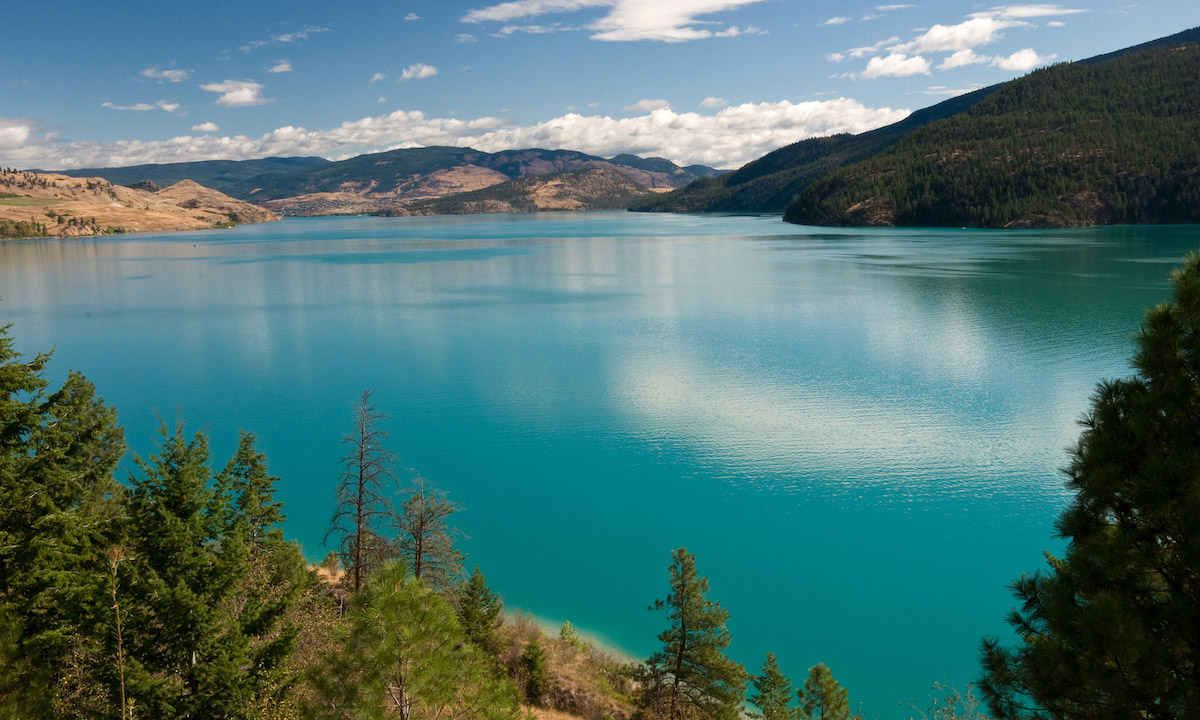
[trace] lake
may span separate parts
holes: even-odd
[[[790,226],[770,217],[584,213],[430,218],[313,218],[210,232],[0,243],[0,314],[23,353],[54,348],[53,378],[81,369],[117,409],[133,452],[149,454],[160,419],[209,431],[217,465],[225,463],[241,428],[258,434],[287,508],[286,532],[319,561],[354,402],[371,388],[396,452],[460,506],[461,547],[512,607],[580,630],[642,658],[654,651],[666,617],[645,607],[667,593],[671,548],[687,547],[730,617],[731,656],[756,671],[770,650],[795,682],[823,660],[869,718],[908,718],[907,702],[925,703],[935,680],[963,685],[976,679],[980,637],[1012,637],[1002,619],[1013,601],[1006,586],[1020,574],[1044,567],[1043,550],[1061,551],[1052,523],[1069,499],[1060,471],[1098,380],[1128,374],[1132,339],[1145,308],[1168,298],[1167,274],[1200,239],[1198,227],[1125,227],[1061,231],[849,230]]]

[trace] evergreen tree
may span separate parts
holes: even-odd
[[[835,680],[830,669],[823,662],[811,668],[802,693],[798,693],[802,701],[802,715],[813,720],[850,720],[848,691]]]
[[[6,326],[0,328],[0,617],[5,617],[6,661],[0,663],[0,696],[27,717],[72,717],[108,702],[100,677],[104,663],[104,550],[119,534],[121,489],[111,475],[125,449],[114,411],[96,397],[94,387],[81,375],[71,372],[61,388],[51,393],[42,374],[50,358],[44,353],[27,360],[15,351]]]
[[[499,642],[496,636],[496,630],[499,626],[502,603],[500,599],[487,585],[484,576],[476,565],[470,577],[460,588],[457,595],[457,608],[458,616],[467,639],[493,655],[499,652]]]
[[[375,409],[371,402],[371,391],[363,391],[360,402],[354,407],[355,423],[353,432],[342,439],[347,451],[342,460],[342,475],[336,491],[336,505],[325,540],[327,544],[332,536],[337,538],[339,555],[348,573],[350,589],[356,593],[362,590],[367,574],[391,553],[379,530],[382,523],[395,516],[390,500],[390,487],[395,484],[395,453],[384,446],[389,436],[378,424],[387,417]]]
[[[768,652],[760,673],[750,678],[755,692],[749,696],[749,701],[759,709],[760,713],[753,716],[764,720],[795,720],[798,710],[790,705],[794,697],[792,683],[780,670],[774,652]]]
[[[462,555],[454,546],[448,519],[458,508],[435,489],[427,488],[425,479],[418,476],[415,491],[402,503],[402,510],[395,519],[397,536],[396,545],[400,555],[410,566],[415,578],[434,588],[445,589],[461,576]]]
[[[1200,718],[1200,483],[1200,256],[1191,255],[1173,275],[1173,300],[1149,310],[1138,337],[1133,377],[1100,383],[1066,473],[1075,498],[1056,523],[1058,534],[1069,542],[1063,559],[1046,554],[1050,570],[1020,577],[1012,587],[1022,606],[1008,617],[1022,640],[1016,648],[1002,648],[994,638],[983,641],[982,695],[997,718]]]
[[[694,557],[682,547],[672,552],[673,562],[670,569],[670,593],[665,601],[657,599],[650,609],[667,609],[671,625],[658,636],[664,647],[646,662],[651,687],[648,698],[652,711],[669,720],[697,716],[714,720],[734,720],[738,718],[746,684],[745,668],[726,657],[724,652],[731,638],[725,626],[729,613],[714,602],[707,599],[708,581],[696,573]]]
[[[365,592],[351,600],[340,651],[319,667],[313,679],[318,696],[304,708],[308,717],[326,719],[399,718],[403,720],[473,718],[481,720],[517,720],[518,710],[515,690],[510,682],[496,671],[495,663],[465,639],[449,603],[410,575],[402,561],[392,560],[383,564],[368,580]]]
[[[518,665],[524,688],[526,699],[533,704],[541,704],[550,690],[551,680],[547,666],[545,652],[535,635],[526,645],[519,658]]]

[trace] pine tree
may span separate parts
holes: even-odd
[[[768,652],[760,673],[752,677],[751,681],[755,692],[749,696],[749,701],[759,709],[760,713],[753,716],[764,720],[795,720],[798,710],[791,706],[794,696],[792,683],[780,670],[774,652]]]
[[[461,576],[462,555],[455,547],[451,536],[453,532],[448,523],[449,516],[458,510],[457,506],[447,500],[444,495],[435,489],[426,486],[426,479],[417,476],[415,491],[403,502],[401,512],[395,517],[396,545],[400,555],[409,565],[415,578],[436,589],[447,589]]]
[[[363,391],[360,402],[354,408],[355,421],[354,430],[342,440],[348,451],[342,459],[342,474],[336,493],[336,504],[325,542],[337,537],[339,556],[348,572],[350,588],[355,593],[362,591],[367,574],[391,553],[380,531],[380,525],[396,516],[390,501],[390,489],[396,482],[395,469],[396,455],[384,445],[390,435],[378,425],[388,417],[377,411],[371,402],[371,391]]]
[[[815,720],[849,720],[850,716],[848,693],[833,677],[831,670],[823,662],[811,668],[801,696],[803,716]]]
[[[500,646],[495,632],[500,623],[500,614],[503,606],[500,598],[487,586],[486,581],[477,565],[470,577],[459,589],[457,596],[457,608],[458,616],[467,639],[493,655],[498,653]]]
[[[121,489],[111,475],[125,449],[114,411],[95,396],[95,388],[81,375],[72,372],[59,390],[48,393],[49,384],[42,376],[50,357],[44,353],[27,360],[13,349],[8,326],[0,327],[0,617],[6,617],[5,637],[11,639],[8,661],[0,663],[0,698],[6,698],[27,717],[65,717],[90,711],[93,704],[106,702],[102,679],[104,660],[104,550],[119,534]]]
[[[551,680],[547,666],[545,652],[535,635],[526,645],[519,658],[518,665],[523,682],[526,699],[531,703],[537,705],[542,703],[550,689]]]
[[[648,700],[654,713],[670,720],[696,715],[713,720],[737,720],[746,685],[745,668],[726,657],[724,653],[731,639],[725,626],[729,613],[714,602],[707,599],[708,581],[696,573],[694,557],[682,547],[672,552],[673,562],[670,569],[670,593],[665,601],[657,599],[650,609],[667,609],[671,625],[658,636],[664,647],[646,662],[650,684]]]
[[[1190,255],[1173,275],[1173,300],[1149,310],[1138,337],[1133,377],[1100,383],[1066,473],[1075,497],[1056,523],[1057,533],[1069,542],[1064,558],[1046,555],[1050,570],[1020,577],[1012,587],[1022,606],[1008,617],[1022,640],[1016,648],[1002,648],[995,639],[984,640],[981,693],[997,718],[1200,718],[1200,463],[1200,256]]]
[[[347,627],[338,653],[320,666],[313,679],[318,695],[304,709],[307,717],[326,719],[399,718],[403,720],[444,717],[486,720],[517,720],[518,709],[515,690],[510,682],[496,671],[495,662],[465,640],[453,611],[445,599],[411,576],[400,559],[386,562],[368,578],[365,591],[350,601]]]

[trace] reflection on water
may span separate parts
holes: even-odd
[[[664,589],[670,548],[688,546],[731,616],[735,657],[755,668],[770,649],[794,678],[820,660],[829,664],[870,716],[898,717],[898,702],[923,696],[934,680],[973,681],[978,637],[1002,632],[1008,581],[1037,567],[1065,497],[1058,471],[1097,380],[1126,373],[1131,338],[1144,307],[1165,298],[1168,268],[1196,244],[1196,228],[1119,228],[1057,232],[838,230],[792,227],[770,218],[592,214],[508,217],[295,220],[222,232],[0,244],[0,314],[24,352],[55,347],[55,373],[79,367],[117,408],[135,451],[149,453],[159,417],[181,416],[210,430],[217,455],[232,451],[239,427],[256,431],[282,483],[289,533],[318,558],[351,406],[363,388],[374,388],[399,452],[464,506],[466,549],[512,606],[593,630],[640,656],[650,653],[663,620],[641,609]]]

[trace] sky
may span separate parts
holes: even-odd
[[[336,160],[368,152],[434,145],[468,146],[489,152],[530,147],[577,150],[607,158],[625,152],[726,169],[738,167],[779,147],[813,136],[870,130],[952,96],[1026,74],[1039,66],[1098,55],[1200,25],[1200,4],[1193,0],[1081,0],[1056,4],[1000,5],[959,0],[916,0],[912,3],[788,0],[472,0],[328,2],[324,0],[98,3],[7,0],[0,24],[0,166],[48,170],[204,160],[314,155]]]

